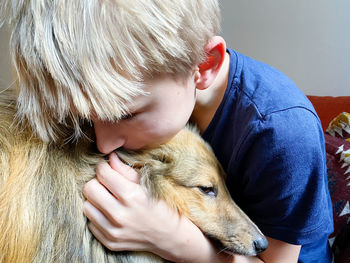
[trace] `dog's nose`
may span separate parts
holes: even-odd
[[[256,253],[258,254],[262,252],[267,249],[268,245],[268,242],[266,238],[265,237],[261,237],[255,240],[254,241],[254,245]]]

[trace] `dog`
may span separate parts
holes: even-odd
[[[95,176],[95,165],[106,157],[98,153],[92,140],[82,139],[75,143],[59,142],[52,144],[43,142],[36,137],[28,125],[16,126],[16,113],[15,98],[10,92],[3,92],[0,96],[0,263],[27,262],[163,262],[165,261],[152,253],[137,252],[113,252],[102,246],[92,235],[87,227],[87,220],[82,211],[84,199],[82,192],[84,184]],[[193,221],[207,237],[212,240],[219,249],[228,253],[254,256],[266,249],[267,241],[256,225],[233,202],[225,185],[225,174],[208,144],[203,141],[194,128],[184,128],[171,141],[154,149],[136,151],[118,150],[117,152],[120,158],[139,172],[141,177],[141,185],[146,188],[155,199],[164,199],[168,205]]]

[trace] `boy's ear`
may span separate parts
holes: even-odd
[[[214,36],[205,47],[205,51],[207,55],[206,60],[202,63],[198,65],[200,76],[197,82],[196,88],[203,90],[207,88],[212,84],[216,77],[223,63],[225,57],[226,49],[226,43],[224,39],[220,36]]]

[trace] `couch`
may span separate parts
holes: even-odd
[[[333,208],[334,231],[330,236],[330,242],[332,246],[332,250],[334,255],[334,263],[346,263],[350,262],[350,96],[333,97],[327,96],[308,96],[320,118],[325,137],[326,148],[327,168],[328,184],[332,200]]]

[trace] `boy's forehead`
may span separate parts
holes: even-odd
[[[131,98],[131,100],[125,103],[129,112],[135,112],[135,110],[142,108],[152,103],[157,103],[157,101],[169,99],[169,93],[174,94],[175,90],[182,89],[186,89],[187,84],[189,79],[191,79],[191,74],[189,73],[186,75],[180,75],[168,74],[157,74],[150,78],[144,78],[142,85],[142,94],[139,94]]]
[[[150,92],[146,92],[146,93],[137,95],[132,97],[131,100],[125,103],[127,109],[130,113],[134,113],[135,112],[141,108],[145,106],[149,103],[150,103]]]
[[[172,77],[165,75],[158,75],[158,74],[151,77],[144,77],[141,85],[142,87],[142,93],[134,96],[128,101],[125,104],[129,112],[135,112],[135,110],[139,109],[149,103],[158,93],[160,87],[160,89],[164,89],[168,80],[172,78]]]

